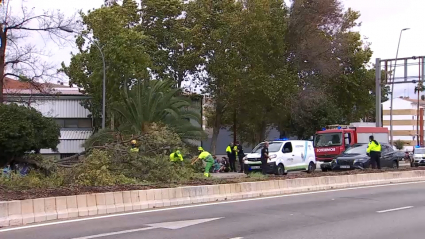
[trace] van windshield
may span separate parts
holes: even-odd
[[[314,147],[323,147],[334,146],[338,146],[342,145],[342,133],[324,133],[320,134],[316,134],[315,136],[314,143]]]
[[[269,153],[276,152],[280,151],[281,145],[282,147],[283,142],[269,142]],[[261,153],[261,149],[263,148],[264,144],[265,143],[259,143],[252,151],[252,153]]]

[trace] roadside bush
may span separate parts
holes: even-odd
[[[28,175],[22,176],[18,173],[12,173],[8,176],[0,176],[0,186],[10,189],[17,190],[36,188],[55,188],[60,187],[64,185],[64,176],[62,173],[58,172],[52,175],[48,176],[48,177],[41,173],[36,171],[31,171]]]
[[[137,184],[136,180],[127,177],[120,173],[115,171],[111,171],[110,168],[112,162],[110,157],[106,151],[97,150],[93,150],[89,156],[85,158],[82,164],[78,166],[75,170],[75,184],[83,186],[110,186],[114,185]]]
[[[393,141],[395,142],[393,143],[397,150],[402,150],[405,144],[405,142],[401,140],[395,140],[397,141]]]
[[[168,155],[159,155],[152,157],[153,156],[135,155],[128,154],[122,156],[129,161],[119,164],[115,164],[111,166],[111,170],[115,171],[122,172],[125,176],[137,179],[139,181],[150,182],[154,183],[161,182],[181,182],[189,179],[193,177],[194,171],[192,167],[185,164],[177,163],[170,162]]]

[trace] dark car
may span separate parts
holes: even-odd
[[[336,158],[330,163],[324,164],[321,165],[322,171],[333,170],[363,169],[371,167],[370,158],[366,153],[368,145],[366,144],[355,144],[346,150],[340,155]],[[398,168],[399,164],[398,160],[398,156],[396,155],[394,150],[389,144],[381,143],[382,148],[381,157],[381,167],[394,168]]]
[[[398,158],[399,161],[401,161],[405,160],[406,154],[406,152],[404,151],[395,151],[394,155],[397,159]]]

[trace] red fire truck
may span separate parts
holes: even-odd
[[[388,128],[384,127],[371,127],[370,124],[354,123],[347,125],[331,125],[324,128],[320,131],[316,132],[314,139],[314,145],[317,162],[330,162],[337,156],[343,152],[351,145],[358,143],[369,143],[369,136],[373,135],[376,141],[383,143],[388,143],[389,137]]]

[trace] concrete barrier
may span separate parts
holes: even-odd
[[[25,224],[34,223],[34,213],[33,200],[31,199],[27,199],[29,200],[22,200],[21,203],[22,220],[22,224]]]
[[[48,198],[45,198],[44,201],[44,208],[46,215],[46,221],[54,220],[58,219],[58,214],[56,204],[56,198],[52,197]]]
[[[124,191],[122,194],[123,199],[124,211],[132,211],[133,209],[133,207],[131,199],[131,192],[129,191]]]
[[[96,195],[94,194],[90,194],[88,195],[87,196],[87,205],[88,215],[90,216],[97,215],[98,213],[97,205],[96,200]]]
[[[103,193],[97,193],[96,195],[95,193],[96,203],[97,211],[97,215],[107,214],[107,208],[108,210],[106,203],[106,195]]]
[[[8,215],[9,217],[8,210],[8,202],[0,202],[0,227],[5,227],[9,226],[9,220]]]
[[[125,210],[123,199],[123,192],[114,192],[113,195],[115,208],[116,210],[116,212],[124,212]]]
[[[34,221],[37,222],[42,222],[48,220],[45,218],[47,218],[45,210],[45,198],[38,198],[40,199],[35,199],[33,200],[34,216]]]
[[[77,204],[78,212],[79,217],[87,216],[89,215],[88,211],[87,202],[87,195],[77,195],[76,200],[77,200]]]
[[[23,223],[23,218],[22,207],[21,205],[22,201],[12,201],[8,202],[8,215],[9,225],[11,226],[15,226],[22,225]]]
[[[106,213],[110,214],[111,213],[115,213],[116,211],[114,196],[114,193],[110,192],[111,193],[106,193],[104,194],[105,198],[106,212]]]
[[[157,189],[102,193],[83,195],[32,199],[28,200],[0,202],[0,227],[15,226],[59,219],[63,219],[108,214],[127,211],[134,211],[155,208],[232,200],[268,196],[324,190],[395,183],[421,181],[425,181],[425,170],[406,171],[348,175],[302,178],[282,180],[275,180],[256,182],[248,182],[232,184],[181,187],[175,188]]]

